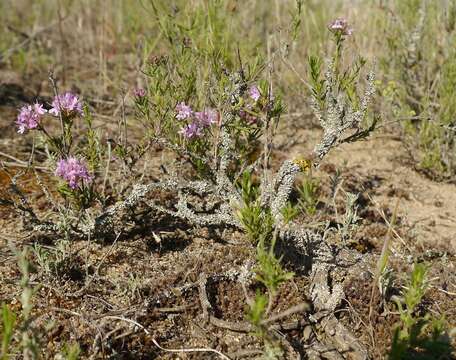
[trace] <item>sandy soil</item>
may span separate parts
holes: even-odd
[[[51,358],[66,341],[78,341],[86,357],[90,352],[94,358],[151,359],[174,359],[177,355],[158,350],[151,337],[167,348],[196,347],[215,348],[236,358],[239,349],[251,349],[253,354],[261,347],[253,334],[232,331],[209,323],[201,307],[199,281],[201,274],[208,276],[206,287],[213,317],[240,324],[245,320],[246,294],[252,297],[259,285],[254,283],[244,292],[235,275],[253,261],[254,248],[241,233],[228,229],[195,228],[160,214],[153,214],[115,242],[101,243],[78,239],[67,246],[65,257],[47,272],[31,257],[36,266],[31,283],[41,286],[35,295],[36,326],[46,357]],[[405,147],[400,141],[382,132],[363,142],[344,145],[331,153],[314,176],[320,180],[322,210],[332,207],[329,193],[330,179],[339,169],[342,180],[335,206],[342,211],[344,204],[343,190],[359,194],[358,211],[362,219],[358,229],[347,244],[351,251],[363,257],[363,264],[341,273],[340,280],[344,287],[347,301],[339,307],[338,320],[353,331],[370,352],[372,358],[381,358],[388,351],[393,326],[398,320],[397,314],[379,312],[370,324],[367,318],[373,269],[388,229],[388,223],[398,200],[398,220],[395,229],[391,266],[397,273],[397,289],[404,281],[404,274],[408,272],[414,259],[427,260],[431,265],[432,286],[423,305],[427,310],[445,314],[451,325],[456,323],[455,297],[456,289],[455,261],[456,241],[456,185],[435,182],[413,169]],[[23,229],[19,217],[8,208],[0,206],[0,302],[7,302],[16,310],[20,310],[20,273],[8,242],[17,247],[36,244],[53,249],[55,240],[31,234]],[[22,100],[0,85],[10,95],[0,106],[0,152],[25,160],[30,141],[15,135],[14,126],[15,107]],[[280,289],[272,313],[278,314],[294,305],[308,301],[308,276],[297,267],[295,279]],[[304,352],[303,348],[319,332],[304,326],[283,332],[286,340],[295,350],[287,350],[287,359],[294,353]],[[313,129],[300,132],[301,142],[281,153],[278,157],[294,157],[310,151],[318,138],[320,130]],[[19,178],[39,211],[46,212],[46,202],[34,180],[30,178]],[[205,352],[178,356],[183,359],[216,359],[215,355]],[[0,170],[0,196],[7,194],[8,176]],[[334,213],[318,210],[317,219],[335,221]],[[149,336],[121,318],[133,319],[150,331]],[[55,323],[48,332],[44,332],[45,324]],[[14,159],[3,156],[2,160],[14,163]],[[158,243],[152,232],[161,236]],[[289,319],[300,320],[296,314]]]

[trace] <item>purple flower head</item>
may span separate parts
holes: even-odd
[[[180,132],[185,138],[190,139],[196,138],[201,136],[202,135],[201,126],[198,122],[193,122],[183,127]]]
[[[83,115],[82,104],[77,95],[68,92],[58,95],[55,97],[52,103],[52,109],[48,112],[56,116],[60,114],[70,117],[78,114],[82,116]]]
[[[71,189],[75,189],[78,185],[78,183],[85,181],[89,183],[92,181],[92,177],[89,175],[88,170],[84,162],[74,157],[69,157],[66,159],[60,159],[57,164],[55,175],[61,177],[67,182]]]
[[[145,89],[141,88],[135,88],[134,91],[134,95],[139,98],[141,98],[145,97],[146,93]]]
[[[182,120],[190,118],[193,114],[193,111],[190,106],[186,105],[183,101],[176,106],[176,113],[177,111],[176,117],[178,120]]]
[[[208,127],[217,122],[218,118],[218,113],[216,110],[208,108],[201,112],[196,112],[195,115],[196,120],[204,127]]]
[[[251,87],[250,86],[249,92],[249,96],[256,102],[260,99],[261,95],[261,94],[257,86],[255,85]]]
[[[335,33],[339,33],[343,35],[349,36],[353,34],[353,29],[349,27],[349,25],[346,19],[342,18],[338,18],[334,20],[328,25],[328,29],[332,32]]]
[[[36,103],[32,105],[26,105],[22,107],[16,121],[18,128],[18,133],[23,134],[27,130],[29,130],[37,128],[40,122],[42,117],[46,112],[42,104]]]

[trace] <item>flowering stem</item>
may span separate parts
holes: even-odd
[[[58,95],[58,91],[56,83],[54,79],[53,73],[52,69],[49,73],[49,79],[51,83],[56,101],[58,102],[58,105],[59,109],[62,109],[60,102],[60,99]],[[66,144],[65,127],[61,111],[58,112],[61,126],[62,136],[63,153],[65,154],[67,153],[66,148]]]
[[[344,39],[341,33],[337,33],[336,36],[336,52],[334,58],[334,69],[335,79],[338,80],[339,78],[339,74],[340,60],[342,53],[342,47]]]
[[[214,152],[214,163],[215,167],[217,166],[218,150],[220,142],[220,136],[222,125],[222,112],[219,112],[220,115],[218,116],[216,129],[215,133]]]

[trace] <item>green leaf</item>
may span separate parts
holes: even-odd
[[[16,321],[16,316],[14,312],[10,310],[6,304],[2,304],[2,324],[3,322],[2,331],[2,338],[0,360],[4,360],[8,359],[8,349],[10,345],[13,334],[14,328]]]

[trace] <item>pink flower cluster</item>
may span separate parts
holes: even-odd
[[[248,94],[250,98],[256,104],[247,104],[244,110],[240,110],[239,112],[239,116],[245,121],[249,124],[253,124],[257,122],[258,120],[257,116],[256,116],[252,114],[254,105],[257,104],[261,97],[261,93],[257,85],[253,85],[248,89]]]
[[[85,181],[89,184],[92,180],[92,177],[89,175],[88,170],[84,162],[74,157],[69,157],[65,159],[60,159],[57,164],[55,175],[61,177],[67,182],[71,189],[77,188],[78,184]]]
[[[353,34],[353,30],[349,25],[346,19],[342,18],[338,18],[334,20],[328,25],[328,29],[332,32],[335,33],[339,33],[343,35],[349,36]]]
[[[207,108],[209,109],[206,109],[201,112],[195,112],[194,115],[197,122],[199,124],[203,127],[208,127],[217,122],[218,118],[218,112],[213,109]]]
[[[256,102],[260,99],[261,95],[261,94],[257,86],[255,85],[254,85],[250,87],[249,92],[249,96]]]
[[[146,90],[142,88],[135,88],[134,91],[134,95],[138,98],[142,98],[146,96]]]
[[[67,93],[54,97],[51,110],[48,111],[44,109],[42,104],[38,103],[31,105],[30,104],[23,106],[20,110],[16,120],[16,124],[18,127],[18,133],[22,134],[29,130],[38,128],[43,116],[48,112],[53,115],[57,116],[61,114],[67,117],[71,117],[77,115],[83,115],[82,104],[77,95],[67,92]]]
[[[179,120],[183,120],[191,118],[193,115],[193,111],[190,106],[186,105],[183,101],[176,106],[176,111],[177,113],[176,118]]]
[[[194,122],[191,123],[186,125],[182,128],[180,132],[185,138],[190,139],[201,137],[203,133],[202,132],[202,128],[198,123]]]
[[[26,105],[21,108],[18,116],[16,122],[17,127],[18,125],[18,133],[22,134],[29,130],[34,129],[38,127],[41,121],[42,117],[46,112],[42,104],[36,103],[32,105]]]
[[[48,112],[56,116],[62,115],[68,117],[72,117],[78,115],[83,115],[82,103],[78,97],[78,96],[70,92],[65,92],[67,93],[57,95],[54,99],[52,103],[52,109]]]
[[[190,106],[186,105],[183,101],[176,106],[176,118],[179,120],[188,120],[190,121],[187,125],[183,126],[180,132],[185,138],[190,139],[201,137],[203,134],[203,129],[207,128],[216,123],[218,119],[218,113],[215,109],[208,108],[200,112],[196,112],[192,110]]]

